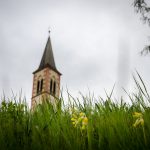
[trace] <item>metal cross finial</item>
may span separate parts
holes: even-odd
[[[51,33],[50,28],[49,26],[48,31],[49,37],[50,35],[50,31]]]

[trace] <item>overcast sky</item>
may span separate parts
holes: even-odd
[[[59,71],[63,74],[61,80],[61,86],[66,92],[66,86],[75,98],[80,90],[83,94],[87,94],[89,90],[94,93],[96,97],[105,95],[104,88],[109,92],[116,82],[116,93],[121,93],[121,87],[125,87],[127,89],[131,89],[135,86],[132,83],[132,73],[137,69],[148,86],[150,83],[150,72],[149,68],[150,64],[150,56],[142,57],[138,54],[142,48],[149,43],[148,37],[150,33],[149,27],[141,22],[140,17],[135,12],[132,4],[134,0],[52,0],[0,0],[0,94],[2,95],[4,90],[6,96],[11,95],[11,90],[18,94],[21,88],[29,103],[30,101],[32,90],[32,72],[38,68],[47,40],[48,34],[48,29],[50,26],[51,32],[51,39],[56,65]]]

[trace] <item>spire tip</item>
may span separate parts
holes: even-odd
[[[51,31],[49,26],[48,30],[48,34],[50,37],[50,33]]]

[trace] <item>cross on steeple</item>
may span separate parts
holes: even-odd
[[[48,33],[50,37],[50,32],[51,32],[49,28]]]

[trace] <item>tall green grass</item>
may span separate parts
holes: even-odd
[[[68,93],[68,105],[64,105],[62,96],[59,100],[60,103],[58,104],[57,109],[53,109],[53,107],[48,101],[38,106],[33,112],[28,108],[26,104],[20,101],[19,103],[13,100],[9,101],[3,100],[0,107],[0,150],[23,150],[21,149],[28,150],[93,150],[97,149],[104,150],[150,150],[150,106],[149,108],[150,101],[150,97],[145,85],[142,79],[137,72],[138,80],[134,78],[137,88],[137,92],[129,94],[127,93],[132,103],[128,105],[125,101],[121,100],[121,103],[114,103],[112,97],[112,92],[105,100],[101,98],[95,102],[94,102],[92,97],[86,97],[82,96],[82,99],[74,99]],[[79,127],[74,127],[71,121],[72,115],[72,110],[79,112],[84,112],[88,119],[88,124],[85,130],[83,130]],[[133,125],[136,120],[133,116],[133,112],[139,112],[143,114],[144,126],[133,127]],[[143,127],[144,129],[144,135],[143,132]]]

